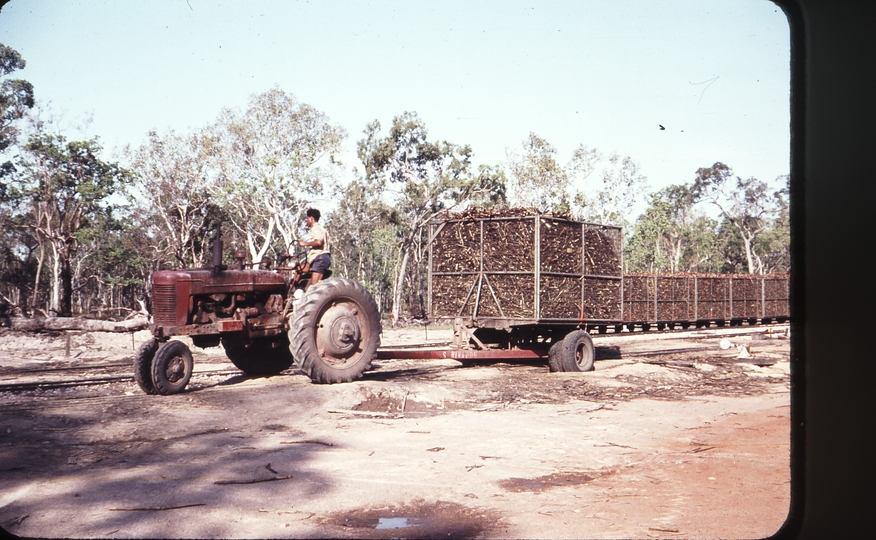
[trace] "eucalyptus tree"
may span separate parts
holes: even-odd
[[[661,271],[676,272],[690,269],[690,263],[697,264],[690,257],[691,250],[699,240],[694,226],[697,219],[704,217],[695,210],[696,200],[688,185],[671,185],[655,193],[649,195],[649,204],[644,213],[637,219],[629,242],[631,251],[637,253],[637,266],[647,266],[653,271]]]
[[[231,224],[243,239],[253,261],[258,263],[274,245],[277,232],[282,238],[285,252],[293,251],[296,245],[298,225],[307,205],[323,194],[326,182],[333,178],[340,166],[336,158],[346,133],[342,127],[331,123],[325,114],[279,89],[275,88],[251,97],[247,109],[241,112],[225,108],[209,131],[216,144],[210,163],[217,176],[217,182],[213,188],[216,201],[223,209]]]
[[[718,221],[705,215],[700,215],[692,222],[689,232],[688,251],[685,260],[680,268],[682,271],[706,273],[721,273],[723,268],[722,246],[726,244],[726,239],[721,230]]]
[[[13,215],[8,212],[0,212],[0,304],[4,303],[13,306],[13,310],[17,308],[22,314],[27,315],[29,303],[33,303],[30,295],[35,285],[38,243],[31,230],[26,226],[27,216]]]
[[[413,112],[406,112],[394,118],[388,133],[382,136],[380,122],[376,120],[366,126],[363,137],[358,143],[358,156],[364,166],[364,178],[382,198],[395,208],[390,217],[396,226],[396,261],[393,274],[392,315],[394,325],[400,318],[406,281],[413,281],[413,288],[422,309],[423,278],[422,265],[426,242],[423,237],[429,220],[462,208],[474,201],[498,201],[504,197],[504,175],[499,171],[488,168],[479,170],[477,175],[471,172],[471,147],[444,141],[430,141],[425,123]],[[408,266],[413,258],[415,271],[409,275]]]
[[[670,265],[670,255],[666,248],[667,233],[670,229],[671,213],[668,203],[657,194],[652,194],[650,198],[648,207],[637,219],[633,226],[632,233],[624,246],[624,256],[625,270],[635,272],[655,272],[666,271]]]
[[[742,245],[742,249],[748,272],[752,274],[760,274],[764,272],[764,264],[759,255],[756,242],[761,234],[766,231],[779,211],[776,201],[776,193],[771,193],[768,183],[753,178],[743,179],[734,175],[730,166],[717,162],[710,167],[697,169],[692,191],[697,200],[707,202],[717,207],[730,228],[737,234]]]
[[[5,77],[16,71],[25,68],[26,62],[17,51],[0,43],[0,78],[4,78],[0,84],[0,152],[4,151],[16,142],[19,132],[17,128],[17,122],[24,117],[28,110],[34,107],[34,95],[32,83],[21,79],[10,79]]]
[[[630,156],[622,156],[614,152],[606,156],[595,149],[580,145],[574,152],[570,161],[566,167],[570,180],[570,189],[574,189],[573,209],[576,216],[587,221],[622,226],[628,225],[635,205],[647,188],[647,179],[640,171],[638,164]]]
[[[575,149],[569,161],[563,165],[560,161],[557,150],[548,141],[531,132],[519,152],[507,152],[508,186],[509,206],[534,208],[540,211],[566,213],[583,220],[622,226],[626,225],[635,204],[647,188],[647,179],[640,171],[637,163],[631,158],[612,153],[606,156],[596,149],[581,145]]]
[[[367,180],[356,178],[345,184],[333,184],[334,198],[338,203],[326,217],[326,226],[332,233],[332,262],[336,272],[361,282],[375,299],[380,313],[385,313],[392,300],[393,271],[397,259],[395,225],[398,220],[398,213]]]
[[[716,272],[721,270],[723,258],[723,244],[718,229],[719,223],[700,212],[690,192],[690,186],[673,185],[649,195],[649,205],[634,223],[630,237],[625,246],[625,264],[629,271],[670,272]]]
[[[51,262],[51,293],[50,310],[65,317],[72,313],[73,275],[71,265],[75,258],[83,231],[95,225],[99,217],[111,211],[113,205],[108,198],[129,182],[129,173],[117,164],[99,159],[101,148],[97,139],[82,141],[68,141],[62,136],[40,132],[31,136],[23,147],[12,181],[18,208],[28,214],[27,225],[38,239],[41,252],[47,251]],[[39,270],[36,278],[35,291],[38,287]]]
[[[160,258],[181,267],[202,266],[209,257],[210,245],[209,238],[216,222],[221,214],[212,194],[216,191],[217,175],[210,167],[210,159],[215,151],[216,141],[203,131],[181,136],[170,130],[163,135],[150,131],[145,142],[135,149],[127,147],[124,153],[135,176],[131,202],[138,210],[138,220],[146,235],[145,239]]]
[[[755,246],[755,252],[759,254],[764,273],[781,272],[788,272],[790,268],[790,222],[789,185],[790,177],[786,175],[778,179],[784,186],[773,194],[773,200],[776,210],[768,228],[759,237]]]
[[[534,208],[543,212],[567,212],[571,209],[569,172],[557,159],[557,150],[544,139],[532,132],[523,143],[521,152],[507,152],[508,176],[508,200],[511,207]]]
[[[34,105],[33,87],[28,81],[7,77],[13,73],[25,67],[26,63],[19,53],[6,45],[0,44],[0,127],[0,290],[0,302],[19,306],[26,311],[28,287],[33,278],[32,254],[37,244],[26,229],[21,227],[21,217],[14,214],[14,191],[10,184],[15,168],[11,160],[4,161],[2,158],[18,140],[19,133],[18,124]]]

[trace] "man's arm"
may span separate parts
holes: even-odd
[[[311,241],[299,240],[298,242],[299,246],[304,247],[311,247],[322,248],[325,242],[321,239],[315,239]]]

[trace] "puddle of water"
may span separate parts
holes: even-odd
[[[378,519],[378,523],[375,528],[378,529],[394,529],[405,528],[414,525],[413,523],[409,523],[409,518],[405,517],[401,517],[385,518],[382,517]]]

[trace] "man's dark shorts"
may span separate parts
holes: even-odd
[[[311,271],[316,272],[321,274],[325,274],[326,270],[330,267],[331,261],[330,254],[324,253],[316,257],[311,264]]]

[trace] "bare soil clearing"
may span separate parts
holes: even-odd
[[[196,371],[186,392],[168,397],[142,394],[130,376],[133,349],[149,337],[147,331],[130,334],[79,333],[48,335],[0,331],[0,525],[9,532],[28,537],[351,538],[482,537],[486,538],[763,537],[775,533],[787,517],[790,497],[789,442],[789,340],[768,338],[762,326],[658,334],[594,336],[597,352],[596,372],[550,374],[545,364],[464,364],[446,360],[382,360],[357,383],[317,386],[295,368],[270,378],[250,378],[235,369],[219,349],[193,349]],[[414,327],[384,332],[383,345],[440,345],[451,340],[451,331]],[[737,359],[741,344],[750,344],[752,359]],[[724,337],[735,345],[724,351],[717,344]]]

